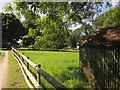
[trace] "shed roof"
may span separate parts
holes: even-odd
[[[87,39],[88,40],[83,41],[83,43],[79,46],[83,47],[81,46],[95,46],[93,47],[98,46],[111,47],[115,47],[120,48],[120,28],[116,28],[112,27],[110,28],[102,29],[97,32],[92,36]]]

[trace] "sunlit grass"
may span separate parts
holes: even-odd
[[[20,51],[26,55],[24,56],[29,56],[30,60],[37,64],[41,64],[41,68],[51,75],[60,82],[68,88],[83,88],[88,87],[85,82],[82,81],[82,79],[79,68],[79,54],[77,50],[77,52],[72,51],[68,52],[70,51],[65,52],[59,51],[61,52],[57,51],[38,51],[26,50],[22,51],[22,50]],[[43,82],[47,88],[51,87],[47,82]]]

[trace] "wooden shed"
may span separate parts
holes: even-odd
[[[120,90],[120,28],[116,28],[112,27],[110,28],[108,28],[100,30],[97,33],[90,37],[81,44],[79,50],[80,48],[80,67],[82,71],[85,78],[93,88],[115,88],[117,90],[119,87],[119,90]]]

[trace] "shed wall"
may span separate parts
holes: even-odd
[[[84,75],[86,79],[93,88],[114,88],[118,89],[119,88],[120,90],[120,49],[114,49],[98,48],[93,48],[83,47],[81,48],[80,49],[80,68],[81,68]]]

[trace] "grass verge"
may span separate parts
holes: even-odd
[[[7,88],[28,88],[28,87],[25,81],[19,66],[17,62],[12,55],[12,53],[13,52],[9,51],[9,56],[8,69],[8,77],[7,84]]]
[[[0,63],[2,60],[3,55],[4,57],[4,52],[0,51]]]
[[[0,50],[0,63],[2,60],[2,52]]]

